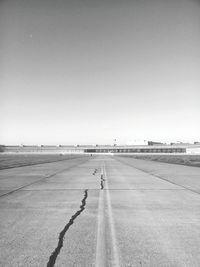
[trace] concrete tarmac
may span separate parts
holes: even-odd
[[[11,266],[70,266],[85,267],[92,266],[99,267],[110,266],[121,267],[140,266],[189,266],[200,266],[200,168],[121,157],[100,155],[102,156],[85,157],[63,161],[9,169],[0,171],[0,266],[6,267]]]

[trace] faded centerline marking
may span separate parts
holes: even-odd
[[[98,214],[97,238],[96,255],[96,262],[95,266],[98,267],[102,267],[106,266],[106,248],[105,229],[105,192],[102,187],[102,180],[101,182],[101,189],[99,192]],[[101,169],[101,179],[103,175],[103,169]]]
[[[96,262],[95,266],[98,267],[106,267],[107,265],[106,256],[106,241],[105,234],[106,236],[105,229],[105,209],[106,205],[104,204],[107,204],[108,210],[108,217],[111,234],[111,249],[112,253],[111,258],[111,263],[113,267],[120,267],[119,262],[117,245],[116,240],[115,228],[112,211],[110,196],[107,180],[105,165],[103,165],[101,169],[101,189],[99,195],[98,216],[98,225],[97,236],[96,257]],[[105,190],[104,191],[105,185],[107,190]]]

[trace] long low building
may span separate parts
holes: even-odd
[[[182,147],[162,146],[145,146],[139,147],[141,146],[135,147],[127,147],[121,146],[123,147],[118,147],[100,148],[90,148],[84,149],[84,152],[89,153],[186,153],[186,148]]]
[[[7,145],[9,146],[4,146],[3,151],[3,152],[8,153],[193,153],[193,151],[200,151],[200,146],[194,145],[160,145],[150,146],[146,145],[138,146],[137,145],[133,146],[126,146],[106,145],[102,146],[86,145],[85,146],[79,145],[75,146],[71,145],[65,146],[67,145],[51,146],[46,145],[38,146],[24,146],[26,145],[20,146],[11,146]]]

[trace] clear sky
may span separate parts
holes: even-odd
[[[0,127],[0,144],[68,144],[77,143],[81,144],[112,143],[115,137],[119,143],[129,143],[136,138],[159,141],[191,141],[200,140],[200,1],[196,0],[58,0],[0,0],[0,7]]]

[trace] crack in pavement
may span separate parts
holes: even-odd
[[[69,221],[65,226],[61,232],[60,231],[58,243],[56,248],[55,249],[52,253],[47,264],[47,267],[53,267],[55,264],[57,258],[63,245],[64,238],[66,233],[70,227],[74,222],[77,217],[84,211],[86,204],[86,200],[88,196],[88,190],[87,188],[84,192],[84,196],[82,200],[81,199],[82,204],[80,205],[80,209],[73,215],[72,216]]]
[[[98,170],[96,168],[93,173],[94,176],[96,174]]]
[[[101,190],[103,190],[104,189],[104,185],[105,179],[103,178],[103,174],[101,174],[101,181],[100,186],[101,184]]]

